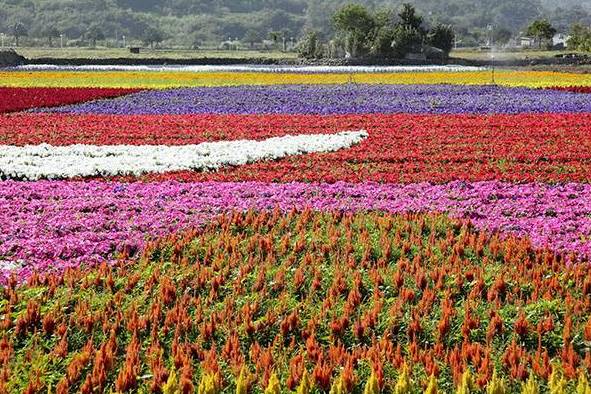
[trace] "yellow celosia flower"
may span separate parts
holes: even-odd
[[[566,394],[566,390],[567,382],[562,373],[557,365],[555,365],[549,379],[548,385],[550,390],[550,394]]]
[[[456,394],[467,394],[471,393],[474,388],[474,385],[471,372],[469,368],[463,373],[461,380],[461,381],[456,391]]]
[[[248,372],[246,366],[243,366],[239,375],[238,379],[236,383],[236,394],[247,394],[248,390]]]
[[[394,388],[394,394],[404,394],[411,393],[412,389],[411,387],[412,383],[411,382],[409,369],[407,365],[404,365]]]
[[[364,394],[379,394],[380,392],[378,379],[374,371],[373,370],[368,380],[365,385],[364,390]]]
[[[584,371],[581,371],[579,377],[577,387],[577,394],[591,394],[591,387],[589,384],[588,380]]]
[[[172,370],[165,384],[162,389],[163,394],[180,394],[180,389],[178,385],[177,375],[175,370]]]
[[[216,394],[220,391],[216,381],[215,375],[210,373],[205,373],[202,377],[197,390],[198,394]]]
[[[486,394],[503,394],[507,393],[507,389],[505,383],[503,379],[498,378],[496,370],[493,373],[492,379],[491,380],[488,384],[486,390]]]
[[[296,392],[298,394],[309,394],[312,388],[312,384],[309,378],[307,371],[304,371],[304,373],[301,380]]]
[[[276,374],[274,373],[273,373],[270,378],[267,386],[264,392],[264,394],[281,394],[281,389],[279,380]]]
[[[340,377],[335,380],[331,386],[330,393],[328,394],[346,394],[347,392],[345,385],[344,385],[342,377]]]
[[[425,390],[424,394],[438,394],[438,386],[436,377],[433,375],[431,375],[426,389]]]
[[[539,394],[539,389],[532,372],[529,377],[526,383],[522,385],[522,389],[521,394]]]

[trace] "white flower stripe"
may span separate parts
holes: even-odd
[[[292,155],[298,155],[317,152],[330,152],[350,147],[360,142],[368,136],[367,132],[362,130],[341,132],[336,134],[317,134],[275,137],[260,141],[250,140],[224,141],[179,146],[147,145],[138,146],[124,145],[103,146],[87,145],[54,146],[45,144],[24,146],[0,146],[0,176],[3,178],[27,180],[50,179],[64,179],[77,177],[129,175],[140,175],[148,173],[160,173],[183,170],[215,170],[225,166],[238,166],[262,160],[273,160]]]
[[[235,65],[220,65],[216,66],[208,65],[185,66],[179,65],[156,66],[144,65],[92,65],[70,66],[44,65],[27,65],[15,67],[16,70],[33,71],[137,71],[172,72],[250,72],[273,73],[294,73],[311,74],[318,73],[322,74],[339,73],[399,73],[422,72],[459,72],[480,71],[485,68],[472,66],[452,65],[402,66],[279,66]]]

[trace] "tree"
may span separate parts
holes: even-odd
[[[353,57],[358,57],[366,54],[371,46],[370,35],[375,27],[375,22],[374,18],[364,6],[355,4],[350,4],[343,7],[336,12],[333,17],[333,23],[337,33],[341,35],[345,43],[345,50]]]
[[[55,26],[50,26],[44,30],[44,35],[47,37],[49,46],[53,48],[53,39],[58,38],[59,38],[61,33],[60,32]]]
[[[277,47],[279,42],[280,42],[282,35],[282,33],[278,31],[272,31],[270,32],[269,33],[269,37],[273,42],[275,47]]]
[[[20,38],[24,36],[28,36],[28,31],[24,24],[20,22],[17,22],[13,25],[12,32],[15,38],[15,44],[18,48],[20,42]]]
[[[427,42],[432,46],[442,50],[447,56],[452,50],[455,38],[455,34],[452,26],[439,23],[428,34],[427,38]]]
[[[298,48],[298,55],[306,59],[315,59],[322,58],[324,53],[323,48],[321,43],[317,32],[313,31],[307,33],[304,39],[299,43]]]
[[[86,35],[87,39],[89,39],[93,48],[97,46],[96,45],[97,41],[106,39],[105,38],[105,36],[101,28],[97,25],[93,25],[87,30]]]
[[[502,45],[506,45],[511,39],[513,35],[513,33],[509,30],[505,28],[499,28],[494,30],[493,35],[494,43]]]
[[[392,52],[395,58],[404,58],[407,54],[420,51],[423,37],[422,33],[416,29],[405,25],[398,25],[394,30],[394,39],[392,42]]]
[[[391,58],[395,57],[394,49],[393,44],[396,39],[396,28],[389,26],[383,26],[377,30],[372,48],[372,55],[382,58]]]
[[[145,31],[142,38],[143,42],[148,45],[153,49],[154,48],[154,44],[158,44],[164,41],[164,34],[161,29],[160,29],[156,27],[150,27],[145,30]]]
[[[567,43],[568,47],[575,50],[586,51],[591,51],[591,28],[584,26],[581,24],[575,23],[577,24],[573,24],[570,30],[570,37]]]
[[[547,19],[539,19],[534,21],[528,26],[527,33],[528,35],[533,37],[537,40],[539,44],[540,49],[544,40],[551,40],[554,36],[556,34],[556,30]]]
[[[417,15],[415,7],[410,4],[406,3],[402,5],[402,8],[398,15],[400,19],[400,25],[407,29],[413,29],[423,36],[427,33],[426,32],[422,25],[424,21],[422,17]]]
[[[255,43],[259,41],[260,41],[259,34],[257,30],[253,29],[249,29],[246,33],[243,39],[245,42],[249,43],[250,47],[253,48]]]

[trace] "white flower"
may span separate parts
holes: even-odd
[[[163,66],[129,65],[93,65],[71,66],[41,65],[25,65],[14,68],[18,70],[35,71],[137,71],[172,72],[250,72],[273,73],[300,73],[304,74],[343,73],[398,73],[421,72],[458,72],[481,71],[485,68],[478,67],[455,65],[400,66],[283,66],[279,65],[275,66],[271,65],[267,66],[245,65],[223,65],[213,66],[209,65],[187,66],[177,66],[173,65]]]
[[[364,130],[342,132],[335,134],[317,134],[276,137],[260,141],[246,140],[212,142],[180,146],[146,145],[139,146],[127,145],[100,146],[92,145],[53,146],[48,144],[23,146],[0,146],[0,177],[29,180],[98,176],[137,175],[185,170],[215,170],[225,166],[238,166],[262,160],[273,160],[292,155],[298,155],[316,152],[330,152],[350,147],[362,141],[368,134]]]

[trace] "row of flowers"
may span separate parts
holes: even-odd
[[[587,184],[571,184],[559,186],[536,184],[511,184],[495,182],[468,183],[458,182],[443,185],[419,184],[405,185],[353,184],[339,183],[335,184],[194,183],[131,183],[52,181],[23,182],[5,181],[0,183],[0,221],[4,224],[0,230],[0,254],[4,259],[0,266],[4,278],[15,272],[21,278],[26,278],[35,270],[44,272],[114,260],[120,254],[133,256],[144,248],[147,237],[158,237],[203,224],[216,215],[234,209],[240,210],[253,209],[266,210],[278,207],[282,212],[310,208],[317,211],[381,211],[394,213],[405,212],[448,212],[455,217],[471,219],[477,228],[528,237],[536,247],[577,254],[581,257],[591,255],[591,186]]]
[[[266,86],[210,87],[144,91],[116,99],[96,101],[58,108],[53,108],[42,111],[84,114],[119,114],[123,115],[144,114],[310,114],[415,113],[456,114],[469,113],[482,114],[493,113],[591,113],[591,96],[550,89],[509,88],[494,86],[428,85],[394,85],[342,84],[338,85],[282,85]]]
[[[434,72],[378,73],[319,73],[313,74],[307,73],[221,72],[209,72],[165,71],[156,73],[152,71],[32,71],[24,70],[22,71],[0,71],[0,86],[13,87],[102,87],[125,88],[161,88],[207,86],[298,84],[337,84],[358,83],[381,84],[441,84],[482,85],[497,84],[505,86],[540,87],[565,86],[591,86],[591,75],[580,73],[568,73],[533,71],[520,71],[502,70],[495,72],[494,82],[490,71]]]
[[[0,113],[23,111],[34,108],[52,107],[85,102],[100,99],[113,98],[139,91],[135,89],[81,88],[12,88],[0,87]]]
[[[553,394],[588,392],[591,360],[588,344],[591,339],[591,276],[586,265],[566,265],[564,256],[533,250],[528,241],[477,232],[471,225],[436,215],[410,215],[323,213],[309,211],[284,213],[277,209],[270,212],[232,212],[213,221],[201,231],[190,231],[149,244],[138,264],[122,262],[115,268],[105,265],[93,270],[70,270],[62,275],[34,275],[21,287],[13,277],[0,293],[3,307],[0,316],[1,392],[147,392],[216,394],[222,392],[288,392],[374,393],[479,393],[486,387],[489,393],[520,392],[534,394],[539,386]]]
[[[483,71],[482,67],[455,65],[400,66],[300,66],[278,65],[159,65],[155,66],[149,65],[83,65],[75,66],[45,65],[26,65],[15,67],[14,70],[25,71],[97,71],[101,72],[110,71],[131,71],[188,72],[244,72],[277,73],[329,74],[336,73],[387,73],[450,72]]]
[[[367,137],[366,131],[351,131],[334,134],[315,134],[275,137],[260,141],[248,140],[206,142],[196,145],[169,146],[165,145],[81,145],[53,146],[48,144],[20,146],[0,145],[0,177],[7,179],[29,180],[48,179],[61,179],[98,176],[120,176],[127,175],[138,176],[148,173],[152,174],[183,170],[198,171],[216,170],[225,166],[237,166],[264,160],[275,160],[290,156],[294,156],[318,152],[332,152],[347,148],[357,144]]]
[[[257,181],[272,182],[309,181],[332,182],[337,181],[360,182],[366,181],[408,183],[428,181],[440,183],[456,180],[496,180],[524,182],[589,182],[591,178],[591,114],[540,114],[483,116],[469,115],[348,115],[344,116],[274,115],[183,115],[173,116],[149,115],[143,116],[91,115],[16,114],[0,118],[0,141],[5,144],[21,146],[46,142],[55,145],[87,144],[100,145],[181,145],[223,140],[248,139],[258,140],[287,135],[335,133],[341,130],[366,129],[369,135],[366,140],[348,150],[299,158],[288,158],[275,162],[262,162],[240,167],[222,169],[216,172],[187,172],[145,176],[145,180],[224,181]]]

